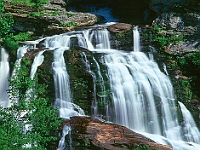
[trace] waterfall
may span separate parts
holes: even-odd
[[[134,52],[139,52],[140,50],[140,37],[138,29],[138,26],[136,26],[135,28],[134,26],[133,35],[133,39],[134,43],[133,41],[134,46],[134,50],[133,48]]]
[[[37,70],[38,66],[39,66],[43,63],[44,59],[44,55],[42,54],[46,51],[44,50],[42,51],[40,51],[35,57],[33,63],[31,67],[30,78],[33,79]]]
[[[55,99],[56,99],[55,103],[55,107],[59,107],[59,114],[61,118],[63,118],[67,119],[72,116],[75,116],[84,115],[84,111],[78,106],[77,105],[72,103],[70,91],[69,76],[67,72],[66,67],[65,61],[63,55],[63,54],[66,49],[65,47],[62,47],[55,50],[54,51],[54,63],[53,61],[52,66],[54,73],[54,77],[55,95]]]
[[[81,31],[74,31],[63,34],[45,38],[44,43],[47,52],[48,51],[52,50],[54,57],[52,65],[55,93],[55,102],[54,106],[59,108],[59,114],[61,118],[68,119],[72,116],[79,116],[84,115],[84,111],[77,105],[73,103],[70,88],[70,77],[67,71],[67,66],[65,62],[65,51],[68,51],[71,46],[78,46],[89,50],[92,54],[92,59],[88,58],[86,53],[82,52],[82,59],[86,65],[86,69],[92,76],[94,84],[93,90],[94,98],[93,103],[94,115],[98,115],[99,111],[98,104],[99,100],[96,96],[98,95],[97,80],[101,82],[100,87],[102,92],[106,91],[104,79],[102,75],[104,72],[108,80],[109,88],[111,96],[110,105],[105,105],[105,115],[109,117],[108,121],[122,125],[127,127],[152,139],[156,142],[172,146],[174,150],[195,150],[200,149],[200,137],[199,132],[190,113],[184,105],[180,101],[179,103],[182,113],[184,121],[183,125],[179,123],[179,118],[177,114],[177,100],[175,99],[174,90],[165,65],[163,65],[164,72],[161,71],[154,59],[152,54],[147,55],[141,51],[140,44],[140,35],[137,26],[133,30],[133,50],[130,52],[112,49],[110,44],[109,33],[102,25],[94,28],[88,29]],[[0,78],[2,84],[9,75],[9,71],[8,56],[2,48],[1,52],[0,69]],[[43,50],[35,57],[30,76],[32,79],[37,70],[37,67],[44,61]],[[70,131],[70,126],[64,126],[62,138],[59,143],[58,150],[65,148],[65,137]],[[20,66],[21,60],[27,50],[28,46],[23,46],[18,49],[18,59],[16,62],[16,66]],[[6,107],[10,104],[3,101],[1,96],[0,102]],[[100,94],[99,98],[104,101],[105,92]],[[0,87],[0,92],[4,94],[6,87]],[[96,65],[96,71],[92,70],[91,64]],[[103,73],[101,67],[106,68]],[[97,54],[102,57],[93,57]],[[15,69],[12,74],[15,75]],[[5,86],[8,86],[7,81]],[[4,66],[6,71],[4,73]]]
[[[9,83],[8,81],[9,77],[9,69],[10,71],[9,64],[9,56],[5,49],[3,48],[1,48],[0,51],[0,84],[1,82],[0,91],[0,106],[4,108],[9,107],[11,105],[9,99],[8,101],[8,96],[7,92]]]
[[[102,64],[106,66],[108,70],[107,75],[109,79],[112,96],[112,106],[115,108],[105,108],[108,109],[114,109],[114,113],[109,115],[113,118],[112,122],[123,125],[154,140],[159,143],[170,145],[172,146],[174,150],[193,150],[200,149],[200,144],[199,146],[198,140],[195,141],[194,139],[199,139],[198,135],[190,133],[191,134],[186,137],[191,139],[189,140],[185,140],[185,137],[182,135],[184,130],[180,124],[178,118],[176,108],[176,102],[174,94],[174,90],[171,82],[168,76],[160,70],[157,64],[153,59],[153,57],[148,58],[144,53],[140,52],[140,42],[139,33],[137,28],[133,29],[134,45],[134,51],[129,53],[121,51],[108,49],[93,49],[94,52],[102,53],[103,60]],[[100,43],[104,43],[101,40]],[[106,43],[109,41],[105,41]],[[188,128],[187,131],[184,132],[188,132]]]
[[[84,52],[80,53],[82,54],[82,58],[84,63],[85,63],[87,72],[92,76],[93,82],[93,96],[92,111],[94,116],[97,116],[98,112],[98,108],[96,94],[96,81],[97,81],[95,73],[91,71],[90,64],[90,63],[87,58],[86,54]]]
[[[15,78],[17,78],[16,74],[19,69],[20,69],[21,65],[21,61],[28,49],[28,46],[24,45],[22,46],[19,48],[18,47],[17,54],[17,60],[15,61],[14,68],[12,72],[12,74],[10,78],[10,80],[15,80]],[[12,102],[14,102],[18,103],[19,97],[19,91],[17,91],[13,94],[13,93],[14,92],[8,93],[13,95],[8,95],[10,96],[8,97],[12,97]],[[12,87],[11,88],[12,90]]]
[[[65,150],[66,146],[66,142],[65,139],[66,135],[70,135],[69,136],[71,135],[69,134],[71,131],[71,127],[66,125],[63,127],[63,129],[62,138],[60,139],[59,144],[57,150]],[[70,147],[69,150],[73,149]],[[71,140],[70,142],[70,146],[71,146]]]
[[[190,142],[194,142],[200,144],[200,133],[197,127],[191,114],[187,109],[183,103],[179,102],[178,102],[181,108],[181,111],[183,115],[184,125],[184,136],[186,137],[186,141]]]

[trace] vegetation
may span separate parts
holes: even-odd
[[[179,79],[178,81],[180,90],[182,91],[180,95],[178,95],[178,97],[187,107],[190,110],[194,117],[198,126],[200,126],[200,122],[198,118],[199,116],[199,112],[195,110],[197,110],[196,102],[198,103],[196,99],[198,99],[198,97],[200,97],[199,89],[200,85],[200,77],[199,79],[200,73],[200,49],[199,51],[187,54],[183,57],[177,57],[177,63],[180,67],[184,75],[188,77],[187,78]]]
[[[157,150],[153,148],[154,149],[147,147],[149,146],[143,145],[139,146],[134,150]]]
[[[14,24],[14,21],[11,15],[12,14],[5,14],[5,1],[0,1],[0,39],[3,39],[10,31],[11,26]]]
[[[173,44],[177,44],[184,40],[184,36],[183,34],[181,35],[176,35],[175,33],[171,34],[167,34],[164,28],[158,27],[160,26],[155,26],[153,29],[153,33],[152,40],[155,45],[161,49],[159,50],[166,49],[168,45]]]
[[[61,123],[61,120],[57,116],[57,110],[52,109],[52,105],[50,104],[48,99],[44,98],[47,93],[46,90],[47,86],[42,84],[38,84],[37,79],[37,75],[32,81],[29,77],[29,70],[27,66],[30,62],[23,59],[23,63],[24,65],[20,68],[16,66],[16,73],[12,77],[10,81],[10,87],[9,91],[10,99],[12,103],[12,106],[8,108],[1,108],[0,113],[0,134],[1,132],[0,140],[0,150],[10,150],[21,149],[23,146],[25,150],[28,145],[30,149],[37,149],[41,150],[50,149],[55,149],[55,147],[50,148],[49,144],[53,145],[53,143],[57,144],[58,139],[58,135]]]
[[[12,4],[19,4],[28,6],[32,6],[39,7],[43,4],[48,4],[48,0],[12,0],[11,3]]]
[[[66,23],[62,23],[58,25],[61,27],[72,27],[77,25],[77,23],[73,21]]]

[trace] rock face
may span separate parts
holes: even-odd
[[[69,121],[65,121],[62,125],[70,125],[72,130],[72,140],[75,144],[71,146],[75,148],[73,149],[78,149],[81,144],[85,145],[85,146],[87,150],[96,148],[94,149],[96,150],[100,149],[119,150],[124,150],[133,149],[137,147],[142,145],[146,145],[151,148],[155,148],[158,150],[172,150],[172,148],[171,147],[155,143],[155,142],[139,134],[134,132],[127,128],[123,126],[118,125],[109,123],[104,123],[97,119],[93,119],[89,117],[72,117]]]
[[[163,12],[169,10],[169,8],[173,6],[175,4],[183,4],[187,2],[189,0],[149,0],[150,8],[155,11],[158,12]]]
[[[175,45],[172,44],[167,47],[165,51],[170,54],[177,55],[183,55],[186,53],[197,51],[200,47],[200,41],[198,37],[200,36],[200,24],[199,26],[200,18],[200,13],[197,12],[193,13],[181,13],[183,14],[172,12],[166,12],[164,13],[163,13],[157,18],[153,21],[152,25],[154,26],[158,26],[164,29],[166,35],[172,34],[176,36],[183,35],[184,35],[185,39],[185,40]]]
[[[6,9],[7,12],[11,12],[14,18],[15,22],[13,29],[16,32],[25,32],[29,31],[40,34],[50,35],[57,34],[69,31],[79,27],[88,25],[92,25],[97,22],[98,19],[96,15],[91,14],[78,12],[76,13],[72,12],[68,12],[65,8],[63,8],[64,4],[63,2],[52,0],[52,4],[44,5],[44,8],[40,10],[31,7],[19,5],[12,5],[8,3],[7,2]]]

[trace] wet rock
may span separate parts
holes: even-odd
[[[59,5],[63,7],[67,6],[66,5],[66,3],[62,0],[50,0],[48,1],[52,4]]]
[[[108,30],[115,33],[123,33],[128,31],[132,29],[132,25],[124,23],[119,23],[112,25],[108,27]]]
[[[84,143],[85,139],[90,140],[86,142],[88,145],[87,149],[90,149],[93,145],[93,148],[96,147],[96,149],[100,149],[119,150],[123,150],[134,149],[139,146],[144,145],[146,145],[151,148],[155,148],[158,150],[171,150],[173,149],[169,146],[164,145],[155,143],[155,142],[139,134],[134,132],[126,127],[114,124],[102,122],[101,121],[97,119],[93,119],[89,117],[72,117],[69,121],[65,121],[62,125],[70,125],[72,129],[72,133],[73,137],[72,136],[72,141],[76,143],[76,145],[75,150],[79,146]]]

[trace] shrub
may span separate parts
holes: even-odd
[[[58,118],[56,109],[53,109],[52,105],[49,100],[43,97],[46,93],[46,85],[42,84],[38,84],[37,75],[32,81],[29,77],[29,70],[28,66],[30,62],[25,59],[22,59],[22,65],[19,69],[19,66],[15,66],[16,73],[12,77],[10,81],[9,97],[12,103],[12,106],[8,108],[0,108],[0,115],[0,149],[3,150],[7,150],[22,149],[26,149],[26,144],[30,144],[32,149],[45,150],[51,142],[53,143],[58,141],[58,135],[60,131],[61,119]],[[25,128],[28,124],[30,128],[25,130]]]

